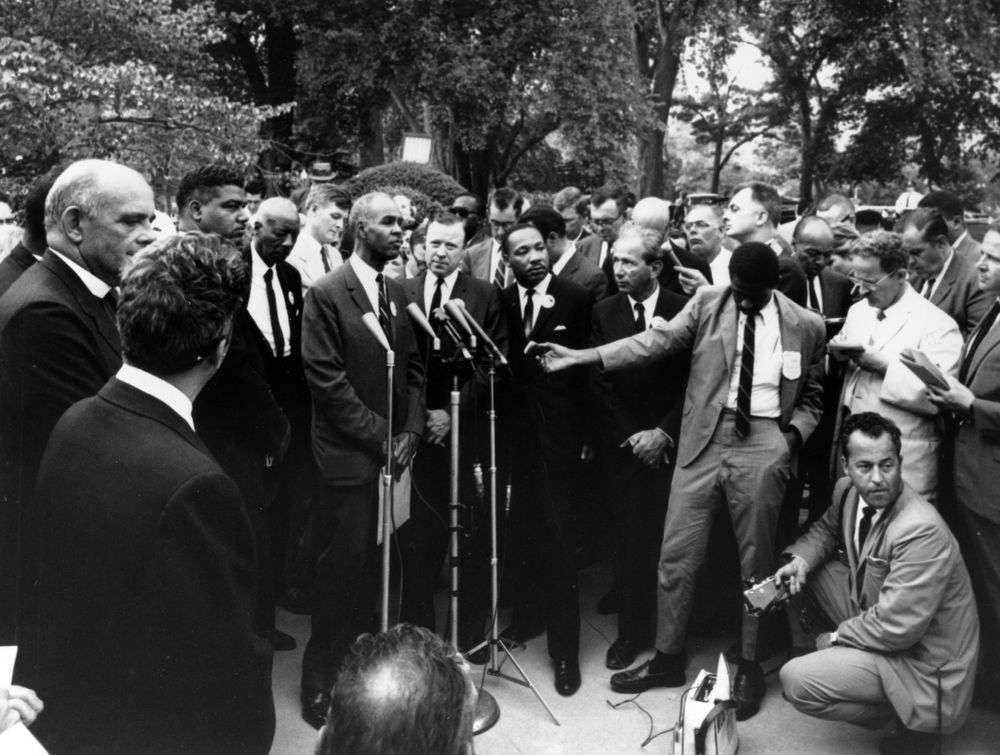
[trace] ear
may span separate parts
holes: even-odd
[[[665,266],[664,260],[655,260],[649,263],[650,270],[652,271],[652,276],[655,278],[659,278]]]
[[[189,215],[196,223],[200,222],[203,216],[203,209],[201,203],[193,198],[187,205]]]
[[[63,213],[60,219],[63,233],[76,245],[82,243],[84,235],[82,224],[84,214],[80,208],[75,206],[69,206]]]
[[[848,462],[846,457],[842,453],[838,454],[838,458],[842,474],[846,476],[848,472]]]

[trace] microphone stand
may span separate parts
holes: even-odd
[[[391,348],[386,351],[387,392],[386,397],[387,414],[386,435],[387,457],[383,472],[382,541],[382,582],[381,605],[381,631],[386,632],[389,627],[390,540],[394,501],[394,490],[393,479],[394,469],[393,438],[393,388],[395,355]]]

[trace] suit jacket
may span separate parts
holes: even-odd
[[[979,515],[1000,525],[1000,502],[995,493],[1000,483],[1000,347],[1000,328],[994,327],[981,342],[972,358],[965,383],[975,396],[972,406],[971,421],[959,423],[955,429],[954,488],[958,501]],[[959,365],[964,362],[969,344],[976,334],[974,329],[964,347]]]
[[[851,297],[852,284],[846,276],[825,266],[819,273],[820,283],[820,289],[822,293],[822,314],[824,318],[840,318],[845,317],[852,302]]]
[[[977,664],[980,625],[970,580],[954,536],[933,506],[906,484],[899,497],[874,524],[860,553],[856,552],[853,535],[859,496],[853,486],[844,498],[850,480],[844,478],[836,486],[831,507],[787,552],[802,557],[812,572],[832,557],[839,544],[848,556],[849,584],[844,586],[856,614],[837,626],[838,643],[872,652],[886,694],[905,727],[930,733],[938,729],[938,685],[940,680],[940,725],[945,733],[957,730],[970,710]]]
[[[23,273],[36,262],[35,256],[20,242],[0,262],[0,296],[2,296]]]
[[[950,316],[958,325],[963,336],[967,336],[986,313],[989,303],[986,296],[978,286],[978,274],[975,267],[979,259],[972,260],[956,251],[948,267],[929,300]]]
[[[587,290],[591,295],[593,302],[600,301],[608,295],[609,287],[608,280],[605,274],[593,261],[576,251],[560,271],[557,276],[573,283]]]
[[[475,278],[491,282],[490,267],[490,259],[492,248],[493,238],[489,236],[479,242],[467,247],[465,256],[463,258],[461,270]]]
[[[981,254],[981,244],[978,242],[966,231],[959,243],[955,246],[956,254],[974,265],[978,262]]]
[[[659,427],[676,442],[679,437],[683,394],[686,386],[689,360],[686,355],[677,355],[669,359],[612,373],[595,369],[591,370],[591,391],[601,437],[615,448],[638,431]],[[591,324],[591,342],[594,347],[635,335],[635,315],[626,293],[619,293],[600,302],[593,308]],[[661,287],[653,315],[669,321],[684,308],[688,299]]]
[[[779,283],[778,290],[795,303],[803,307],[807,306],[808,298],[807,286],[808,282],[804,271],[797,261],[788,253],[783,253],[778,257],[779,265]]]
[[[375,479],[383,462],[383,446],[386,436],[386,353],[361,319],[364,314],[374,310],[352,266],[348,262],[315,283],[306,293],[303,320],[302,351],[306,378],[312,397],[312,437],[313,451],[323,479],[329,484],[359,485]],[[386,282],[391,306],[396,310],[392,318],[392,344],[395,355],[393,374],[393,436],[406,431],[421,435],[425,424],[424,370],[415,335],[405,311],[407,300],[401,285],[389,278]]]
[[[31,575],[34,562],[32,517],[27,501],[34,486],[38,468],[48,437],[61,415],[76,401],[94,395],[121,365],[121,346],[112,311],[92,294],[66,263],[49,249],[41,261],[29,268],[0,300],[0,605],[16,606],[15,585],[18,574]],[[2,625],[12,624],[15,610],[3,611]],[[0,627],[2,633],[10,632],[10,626]]]
[[[577,460],[586,427],[586,371],[580,367],[547,375],[534,358],[525,356],[524,352],[527,342],[523,332],[518,286],[514,283],[501,293],[501,306],[506,318],[509,336],[509,356],[512,378],[505,383],[501,415],[509,424],[513,456],[539,454],[546,463],[565,470]],[[553,275],[546,291],[552,299],[552,306],[540,307],[529,339],[536,342],[556,342],[575,349],[587,346],[590,312],[590,297],[586,290]]]
[[[673,251],[683,266],[695,269],[702,273],[711,282],[711,273],[709,265],[702,258],[688,250],[673,245]],[[578,254],[590,260],[594,265],[598,265],[603,239],[599,234],[593,234],[577,242]],[[663,270],[659,278],[659,284],[664,288],[681,295],[685,295],[680,285],[677,274],[670,262],[669,258],[665,257]],[[618,287],[613,274],[607,274],[609,296],[618,293]]]
[[[737,339],[738,312],[729,287],[701,287],[674,320],[630,337],[597,348],[605,370],[611,371],[651,362],[673,354],[691,352],[691,374],[698,378],[688,381],[676,463],[683,467],[694,462],[710,442],[727,401]],[[776,291],[774,295],[779,315],[783,356],[783,366],[780,384],[780,428],[785,432],[793,425],[805,442],[816,426],[823,410],[822,402],[825,346],[825,329],[821,318]]]
[[[271,648],[252,630],[258,568],[252,531],[239,491],[184,420],[162,402],[114,378],[95,396],[73,405],[53,431],[40,472],[36,497],[42,518],[42,558],[37,587],[33,591],[15,678],[44,697],[46,709],[32,729],[51,752],[267,752],[274,734],[274,715],[270,681]]]

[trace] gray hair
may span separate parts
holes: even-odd
[[[629,221],[624,224],[619,231],[616,243],[625,240],[638,239],[641,244],[641,256],[646,264],[663,260],[664,254],[661,244],[664,235],[653,229]]]
[[[357,239],[358,231],[358,226],[362,220],[367,220],[370,213],[371,207],[375,200],[379,198],[385,198],[394,201],[388,194],[378,191],[374,191],[365,194],[358,198],[351,208],[348,222],[348,226],[352,235]]]
[[[92,217],[106,210],[109,204],[109,187],[120,177],[137,177],[145,181],[140,174],[132,169],[118,163],[96,159],[86,159],[71,163],[56,179],[48,193],[45,203],[45,226],[47,230],[56,227],[65,211],[71,207],[78,207],[85,216]]]

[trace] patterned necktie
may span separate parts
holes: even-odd
[[[505,289],[506,279],[507,263],[500,254],[497,261],[497,265],[494,274],[493,281],[499,290]]]
[[[534,289],[527,289],[526,293],[526,297],[522,319],[522,327],[525,339],[529,340],[533,325],[534,309],[533,298],[535,293]]]
[[[857,552],[860,554],[864,546],[872,526],[872,520],[878,509],[867,505],[862,505],[862,517],[859,524],[858,533],[858,537]]]
[[[320,247],[321,260],[325,273],[329,273],[331,269],[330,262],[329,254],[327,250],[327,246],[323,243]]]
[[[634,303],[636,331],[641,334],[647,327],[645,317],[645,308],[641,302]]]
[[[275,354],[279,358],[284,357],[284,348],[285,344],[284,335],[280,326],[280,322],[278,314],[275,294],[272,285],[274,274],[273,268],[268,268],[263,277],[265,282],[266,296]]]
[[[745,439],[750,434],[751,396],[753,383],[756,313],[746,315],[737,400],[737,411],[735,425],[735,431],[738,436]]]
[[[971,340],[961,364],[958,377],[960,382],[964,384],[967,382],[969,370],[973,359],[977,350],[986,336],[992,328],[1000,314],[1000,299],[998,299],[984,317]]]
[[[444,280],[443,278],[437,277],[435,285],[435,289],[432,296],[428,313],[430,316],[441,307],[442,299],[442,288]]]
[[[378,288],[379,321],[384,331],[391,346],[393,342],[391,316],[388,300],[386,281],[381,272],[376,275],[377,290]]]

